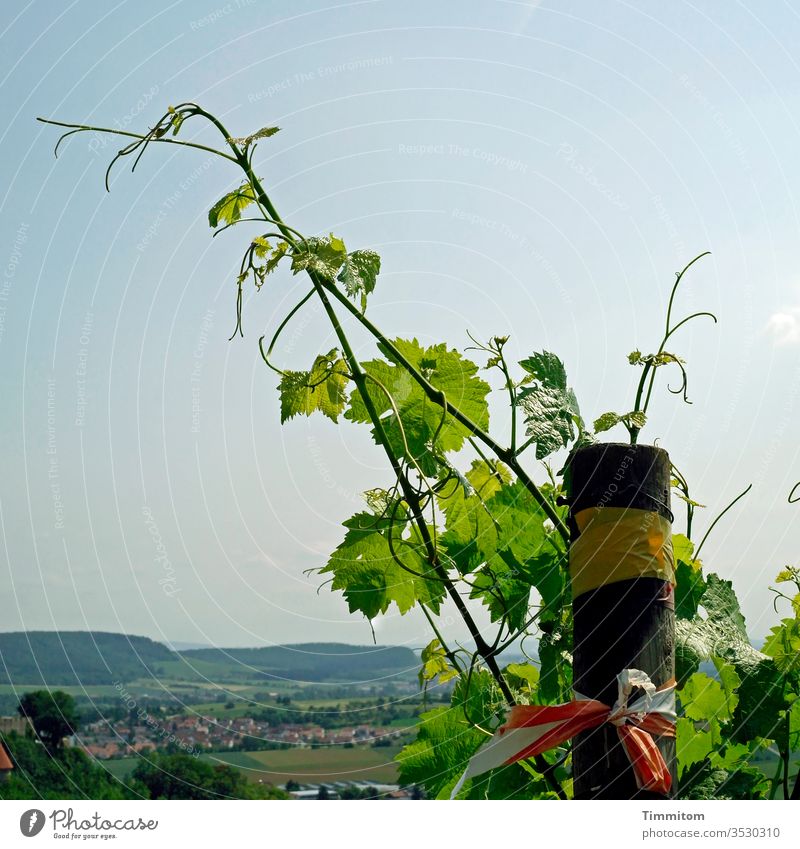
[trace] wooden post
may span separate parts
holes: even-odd
[[[674,648],[675,638],[674,599],[671,582],[652,577],[638,577],[610,583],[580,594],[573,601],[574,630],[573,685],[576,692],[612,705],[617,697],[616,675],[628,667],[646,672],[658,688],[674,678]],[[657,513],[671,523],[670,498],[670,462],[667,452],[654,446],[613,443],[591,445],[577,451],[570,460],[568,474],[569,523],[573,544],[580,534],[575,518],[582,510],[594,507],[632,508]],[[573,751],[574,798],[579,799],[664,799],[661,795],[638,790],[630,763],[613,726],[607,724],[576,736]],[[677,786],[674,738],[659,737],[656,741],[672,775],[672,796]]]

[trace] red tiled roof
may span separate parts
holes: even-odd
[[[2,742],[0,742],[0,771],[8,771],[14,769],[13,764]]]

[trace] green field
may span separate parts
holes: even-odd
[[[125,758],[101,761],[97,761],[100,765],[115,777],[119,779],[123,779],[129,776],[130,772],[136,767],[141,758],[138,757]]]
[[[397,781],[397,767],[393,760],[400,747],[371,748],[363,747],[348,748],[336,747],[318,749],[302,748],[253,752],[210,753],[201,757],[216,763],[230,765],[242,770],[250,780],[282,785],[291,780],[303,783],[327,783],[339,781],[372,781],[380,783],[393,783]]]
[[[316,749],[300,748],[254,752],[213,752],[200,756],[213,764],[224,764],[240,769],[250,781],[283,785],[291,779],[301,783],[331,783],[337,781],[373,781],[379,783],[395,783],[397,779],[397,766],[392,760],[400,750],[399,746],[377,748],[363,747],[348,748],[338,747]],[[100,762],[111,774],[120,779],[126,779],[140,761],[137,756]]]
[[[250,701],[244,701],[238,700],[233,697],[229,700],[234,701],[236,706],[232,708],[226,708],[225,703],[221,702],[194,703],[185,706],[188,713],[217,718],[233,718],[253,715],[254,709],[255,711],[264,706],[259,703]]]
[[[84,686],[76,685],[54,685],[48,689],[64,691],[73,696],[87,696],[91,697],[108,696],[119,694],[114,685],[88,685]],[[25,693],[47,688],[40,682],[31,684],[0,684],[0,695],[11,695],[20,696]],[[152,690],[152,680],[150,684]]]

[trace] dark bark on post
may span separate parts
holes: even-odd
[[[573,602],[574,630],[573,676],[575,692],[611,705],[617,698],[616,676],[625,668],[636,668],[646,672],[657,687],[674,677],[675,620],[672,587],[660,578],[644,577],[612,583],[579,595]],[[574,541],[579,534],[574,518],[581,510],[597,506],[631,508],[658,512],[670,521],[670,463],[667,451],[651,446],[614,443],[592,445],[576,451],[569,463],[570,532]],[[664,799],[662,795],[638,790],[632,769],[614,727],[607,724],[576,736],[573,751],[574,794],[576,799]],[[672,774],[672,793],[677,787],[674,738],[660,737],[656,742]]]

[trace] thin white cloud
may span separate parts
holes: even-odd
[[[796,345],[800,344],[800,306],[774,313],[769,319],[766,330],[772,335],[775,345],[780,346]]]

